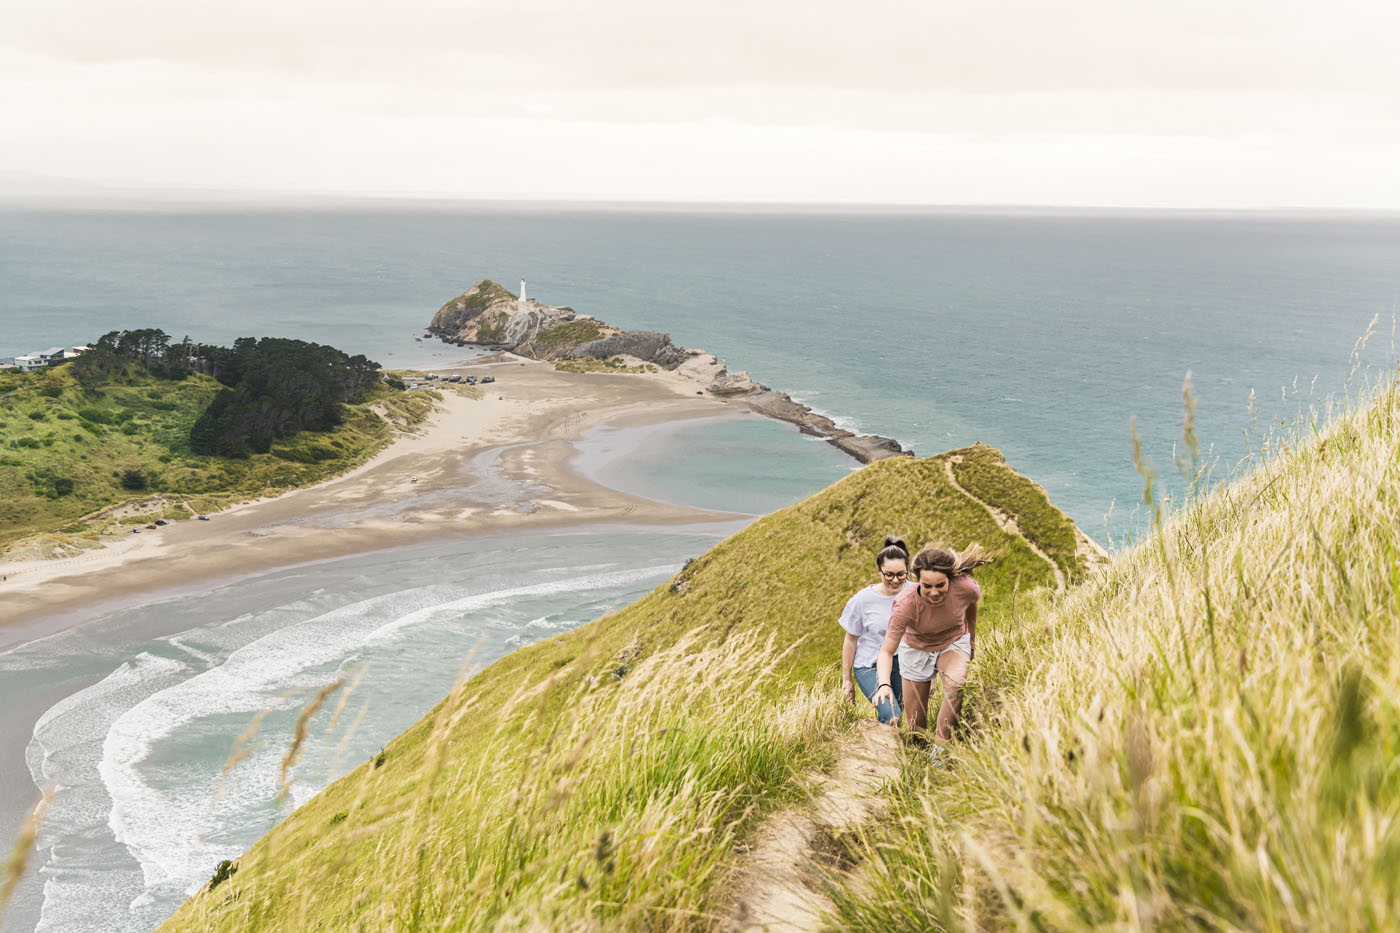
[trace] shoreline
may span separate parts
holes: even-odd
[[[609,487],[572,468],[576,441],[592,428],[673,424],[735,411],[729,400],[700,395],[696,376],[679,372],[612,374],[559,372],[549,363],[501,355],[442,371],[497,375],[483,399],[470,399],[443,385],[443,398],[424,426],[395,440],[371,460],[337,477],[268,498],[252,500],[211,515],[210,522],[188,519],[69,558],[0,562],[0,652],[67,630],[133,603],[280,568],[458,535],[615,522],[666,525],[747,519],[751,516],[663,503]]]

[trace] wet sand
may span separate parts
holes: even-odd
[[[626,427],[713,416],[736,409],[722,400],[696,394],[709,373],[575,374],[556,371],[551,364],[506,357],[502,362],[478,364],[446,371],[496,376],[476,400],[445,387],[443,402],[425,426],[397,441],[365,465],[326,482],[213,514],[210,521],[188,520],[129,536],[80,556],[54,560],[0,562],[0,651],[64,630],[120,608],[283,567],[423,541],[429,536],[494,532],[616,521],[669,524],[728,519],[736,516],[650,501],[594,482],[571,468],[573,444],[585,430],[602,425]]]

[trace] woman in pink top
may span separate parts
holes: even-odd
[[[919,585],[897,596],[877,662],[877,688],[873,701],[894,697],[890,684],[896,652],[903,683],[903,706],[911,729],[917,732],[927,728],[927,707],[933,676],[942,674],[944,697],[936,722],[935,739],[946,743],[960,711],[964,683],[975,648],[975,629],[980,589],[969,573],[992,559],[976,544],[962,554],[941,547],[927,546],[915,556],[910,570]]]

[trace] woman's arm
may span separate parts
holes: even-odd
[[[877,659],[877,688],[871,699],[872,705],[876,705],[883,698],[894,699],[891,681],[894,657],[909,622],[909,607],[907,601],[897,598],[892,608],[885,638]]]
[[[969,638],[969,646],[971,650],[969,656],[970,661],[975,655],[976,631],[976,624],[978,603],[974,601],[968,607],[965,613],[965,617]]]
[[[845,698],[848,702],[854,702],[855,694],[855,686],[852,679],[853,664],[859,640],[858,636],[846,631],[842,652],[842,665],[841,670],[843,691]]]
[[[899,643],[900,636],[887,633],[886,638],[881,647],[877,660],[877,688],[871,698],[872,705],[877,705],[882,698],[891,700],[895,699],[891,685],[891,679],[894,655]]]

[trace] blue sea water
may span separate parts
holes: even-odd
[[[419,207],[348,210],[0,212],[0,356],[89,341],[108,330],[152,325],[208,343],[265,335],[300,337],[367,354],[387,366],[444,366],[464,351],[420,338],[433,310],[480,278],[530,282],[530,295],[628,327],[664,330],[861,431],[891,435],[924,454],[983,440],[1000,448],[1087,531],[1106,543],[1126,536],[1142,485],[1132,466],[1129,418],[1136,417],[1146,453],[1169,469],[1182,424],[1181,380],[1192,372],[1198,431],[1225,469],[1249,451],[1245,436],[1312,399],[1346,389],[1352,347],[1375,315],[1383,319],[1366,359],[1385,361],[1400,293],[1400,217],[1176,214],[761,213]],[[0,765],[9,788],[17,771],[61,788],[41,838],[42,870],[20,895],[5,929],[151,929],[199,882],[347,764],[362,761],[441,698],[470,651],[480,663],[636,598],[734,527],[595,528],[572,533],[451,541],[294,568],[228,585],[213,593],[132,607],[71,632],[0,655],[0,735],[31,730],[25,761]],[[580,442],[579,468],[661,500],[761,514],[845,476],[854,463],[782,423],[734,416],[643,432],[602,427]],[[216,780],[236,736],[259,708],[274,708],[262,726],[267,749],[283,749],[298,707],[317,685],[364,670],[350,706],[370,705],[342,750],[339,732],[313,743],[288,803],[276,803],[273,752],[246,761],[232,790]],[[22,720],[35,696],[43,710]]]
[[[326,342],[394,366],[441,364],[461,351],[417,339],[437,307],[484,276],[514,287],[523,275],[533,297],[593,314],[620,326],[668,331],[681,346],[701,347],[859,430],[893,436],[923,455],[980,440],[998,447],[1089,533],[1107,543],[1110,506],[1119,518],[1111,530],[1121,542],[1142,486],[1131,465],[1130,418],[1136,417],[1145,450],[1160,466],[1169,467],[1182,422],[1181,385],[1189,370],[1198,397],[1197,430],[1227,466],[1244,454],[1251,391],[1261,420],[1296,411],[1292,386],[1323,395],[1343,390],[1352,346],[1379,314],[1388,348],[1390,319],[1400,305],[1400,217],[1384,215],[881,213],[762,213],[423,207],[350,210],[0,212],[0,356],[92,339],[110,329],[151,326],[211,343],[248,335],[280,335]]]

